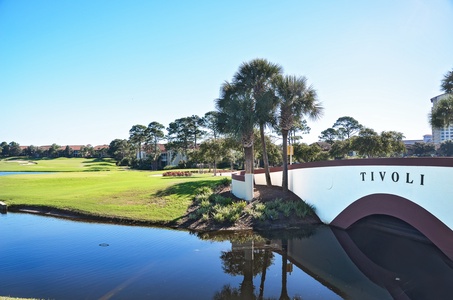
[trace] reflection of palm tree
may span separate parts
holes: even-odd
[[[270,264],[269,263],[270,253],[272,256],[272,253],[267,247],[264,251],[263,266],[261,274],[260,290],[259,294],[258,299],[261,300],[263,299],[264,289],[264,285],[266,277],[266,273],[267,269]],[[265,245],[269,245],[271,241],[267,241]]]
[[[288,241],[286,240],[282,240],[282,283],[281,294],[279,299],[282,300],[288,300],[290,299],[288,295],[287,288],[287,251]]]
[[[253,277],[260,273],[263,269],[267,269],[273,262],[273,253],[267,253],[263,250],[253,249],[252,244],[244,249],[239,251],[232,251],[222,252],[220,257],[223,264],[223,269],[225,273],[237,276],[238,275],[243,275],[244,277],[239,290],[225,285],[222,291],[216,294],[215,299],[256,299],[254,294]]]

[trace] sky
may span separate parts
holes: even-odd
[[[321,131],[331,127],[339,117],[351,116],[363,125],[379,132],[391,130],[402,132],[407,139],[421,139],[432,131],[427,121],[432,97],[441,94],[440,84],[444,74],[453,69],[453,0],[390,0],[368,1],[358,0],[208,1],[46,0],[0,0],[0,141],[16,142],[22,145],[94,145],[108,144],[116,138],[127,139],[132,125],[146,125],[155,121],[167,127],[173,120],[193,115],[201,116],[214,109],[222,83],[230,81],[241,64],[256,58],[263,58],[283,66],[284,74],[304,76],[315,89],[324,109],[324,116],[316,121],[307,121],[312,131],[303,137],[303,142],[310,143],[317,141]]]

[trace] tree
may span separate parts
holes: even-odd
[[[218,112],[216,111],[210,111],[206,113],[202,119],[202,126],[206,128],[210,131],[210,137],[211,135],[215,141],[218,137],[219,133],[218,128],[218,120],[217,122],[218,116]]]
[[[437,128],[449,127],[453,122],[453,95],[449,95],[448,97],[438,101],[434,107],[429,115],[429,122],[432,127]],[[441,82],[441,90],[448,94],[453,94],[453,69],[445,74]]]
[[[435,128],[440,128],[447,127],[453,123],[453,95],[438,101],[434,107],[429,115],[429,121],[431,125]]]
[[[339,132],[333,128],[329,128],[321,132],[321,135],[319,136],[318,137],[320,141],[323,141],[331,145],[337,140],[339,139]],[[340,140],[342,140],[341,137]]]
[[[197,139],[204,135],[205,131],[201,130],[202,123],[202,119],[196,115],[191,116],[183,118],[176,119],[173,123],[172,121],[167,128],[167,138],[168,142],[167,144],[167,148],[173,150],[174,152],[182,154],[182,156],[187,157],[188,151],[190,149],[195,149],[197,146]]]
[[[271,186],[271,182],[264,130],[267,125],[273,125],[275,112],[278,100],[273,90],[272,81],[274,77],[282,73],[282,68],[278,64],[274,64],[264,59],[254,59],[241,65],[233,78],[233,83],[239,90],[241,92],[250,94],[254,103],[254,109],[259,127],[261,144],[263,151],[263,158],[266,182],[267,186]]]
[[[214,177],[217,173],[217,162],[223,158],[226,154],[225,150],[226,150],[222,145],[222,141],[220,140],[211,139],[205,141],[200,144],[199,150],[198,152],[200,156],[199,161],[201,161],[206,162],[210,164],[214,170]]]
[[[311,86],[307,86],[307,80],[305,77],[287,76],[277,76],[274,82],[277,94],[279,98],[279,126],[282,134],[283,142],[283,155],[282,153],[283,163],[282,186],[284,191],[288,191],[288,165],[287,148],[288,132],[296,124],[294,123],[300,121],[305,115],[312,119],[318,119],[322,114],[323,108],[318,101],[316,92]]]
[[[339,140],[334,142],[331,146],[329,153],[330,156],[336,159],[343,158],[351,151],[351,140],[349,139],[347,140]]]
[[[23,154],[24,154],[30,157],[37,157],[38,153],[38,148],[35,146],[31,145],[29,146],[25,149],[23,150]],[[1,150],[0,148],[0,152],[1,154]]]
[[[386,157],[390,156],[391,157],[400,156],[406,152],[406,148],[402,140],[403,140],[404,136],[403,133],[398,132],[394,131],[384,131],[380,133],[381,143],[381,156]]]
[[[382,144],[379,134],[370,128],[363,128],[359,133],[352,141],[353,149],[357,150],[360,155],[368,157],[375,157],[381,152]]]
[[[118,165],[129,165],[132,159],[134,154],[134,150],[133,147],[128,140],[124,139],[114,139],[110,144],[108,150],[108,154],[113,158],[116,160]]]
[[[132,144],[135,145],[138,155],[139,160],[141,161],[142,159],[142,144],[146,141],[147,137],[147,127],[143,125],[133,125],[129,132],[129,139]]]
[[[52,158],[58,157],[60,148],[62,147],[58,145],[54,143],[53,143],[48,150],[48,155],[51,159]]]
[[[441,90],[445,92],[446,93],[453,93],[453,68],[451,71],[447,72],[441,82]]]
[[[289,130],[288,135],[288,141],[291,145],[302,139],[302,136],[295,135],[298,133],[298,132],[302,134],[309,134],[311,129],[308,125],[306,119],[301,119],[303,120],[295,121],[293,127]]]
[[[147,133],[146,148],[151,157],[156,169],[157,169],[157,161],[161,154],[161,151],[158,145],[161,140],[164,139],[165,135],[163,130],[165,126],[158,122],[153,121],[148,125],[147,129]]]
[[[216,99],[216,108],[218,112],[218,128],[221,133],[229,134],[243,145],[245,157],[245,164],[246,184],[248,184],[247,189],[250,194],[245,200],[251,200],[253,197],[253,180],[248,180],[253,177],[253,165],[254,157],[253,153],[254,137],[254,128],[257,123],[256,115],[254,112],[254,100],[250,91],[239,91],[236,86],[230,83],[226,82],[222,85],[220,98]]]
[[[17,156],[21,155],[22,151],[19,144],[16,142],[13,141],[8,144],[9,154],[9,156]]]
[[[442,142],[438,151],[440,155],[445,156],[453,156],[453,141],[449,140],[447,141]]]
[[[334,122],[333,128],[337,130],[338,134],[339,137],[343,137],[340,139],[346,138],[348,139],[360,131],[363,127],[358,121],[351,117],[347,116],[339,118],[335,123]]]
[[[411,145],[410,149],[415,156],[422,156],[420,157],[426,156],[430,156],[435,153],[435,145],[431,143],[421,143],[417,142],[412,145]]]
[[[71,148],[67,145],[64,150],[63,153],[64,157],[67,157],[68,158],[72,157],[73,153],[73,149]]]

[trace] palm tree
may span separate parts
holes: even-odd
[[[434,106],[429,116],[429,121],[432,126],[436,128],[441,128],[450,126],[453,122],[453,96],[448,97],[441,100]]]
[[[437,102],[429,115],[429,122],[433,128],[438,128],[449,127],[453,122],[453,69],[445,74],[443,79],[441,81],[441,90],[448,95]]]
[[[283,167],[282,186],[284,191],[288,191],[288,166],[287,147],[288,133],[296,122],[300,121],[305,115],[312,119],[318,119],[322,114],[323,108],[317,98],[316,92],[312,86],[307,86],[307,79],[304,77],[288,76],[277,76],[274,82],[277,94],[279,98],[279,127],[281,131],[283,140]]]
[[[270,63],[265,59],[256,59],[242,64],[233,78],[233,83],[237,88],[243,92],[250,93],[253,99],[255,107],[255,112],[260,130],[260,135],[263,152],[263,160],[267,186],[271,186],[271,180],[269,170],[269,164],[265,140],[264,130],[267,124],[272,125],[274,120],[274,114],[278,101],[273,91],[272,80],[274,77],[282,73],[282,67],[277,64]]]
[[[453,93],[453,68],[451,71],[447,72],[441,82],[441,89],[446,93]]]
[[[249,194],[245,200],[251,200],[253,197],[253,180],[248,180],[247,177],[253,177],[253,146],[254,142],[253,133],[254,128],[257,123],[256,116],[254,112],[254,101],[250,92],[244,91],[239,91],[237,87],[230,83],[227,82],[222,85],[220,98],[216,100],[216,106],[218,113],[218,127],[220,132],[229,134],[241,142],[244,149],[245,159],[245,164],[246,182],[250,182],[247,188]]]

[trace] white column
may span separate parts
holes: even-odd
[[[250,201],[253,199],[253,190],[254,174],[245,174],[245,199],[243,200]]]

